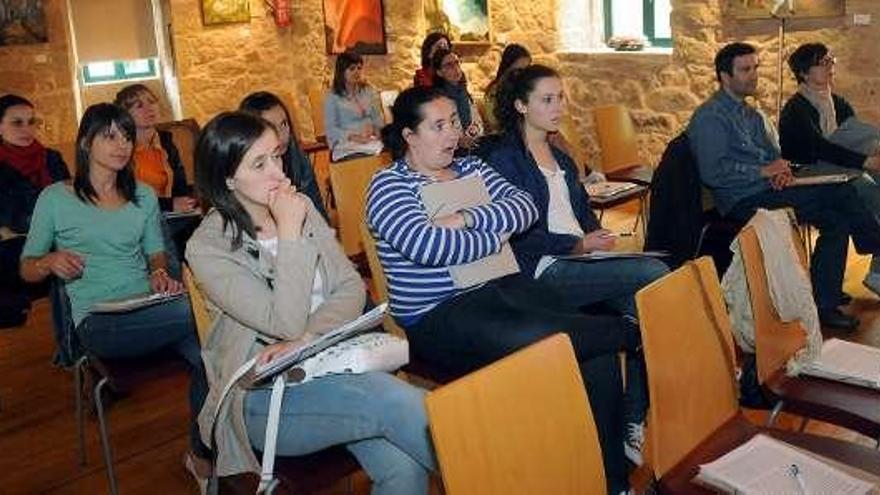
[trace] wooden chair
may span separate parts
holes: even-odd
[[[313,86],[308,89],[308,96],[310,107],[315,139],[320,143],[326,143],[326,130],[323,111],[323,100],[327,89],[320,86]]]
[[[194,164],[195,150],[200,132],[200,128],[195,119],[190,118],[182,120],[163,123],[156,125],[157,129],[167,131],[172,134],[173,141],[179,152],[181,160],[183,164],[188,184],[193,184],[195,180]]]
[[[594,107],[592,111],[602,157],[601,164],[601,171],[611,180],[615,180],[633,182],[645,185],[650,185],[653,174],[653,169],[644,163],[639,154],[639,149],[635,128],[628,110],[625,106],[618,104]]]
[[[365,255],[371,275],[371,291],[374,301],[380,303],[388,301],[387,280],[378,256],[375,241],[365,221],[363,219],[359,225]],[[411,355],[410,362],[401,371],[411,377],[421,385],[431,388],[439,384],[447,383],[460,376],[459,374],[451,373],[438,368],[422,361]],[[406,338],[405,332],[394,320],[390,314],[386,314],[382,325],[387,331],[401,338]]]
[[[281,492],[302,495],[308,495],[328,488],[341,479],[347,477],[360,470],[359,464],[350,452],[340,444],[311,454],[292,457],[280,456],[276,457],[274,473],[279,483]],[[204,296],[190,268],[184,264],[183,271],[183,279],[187,288],[200,342],[204,345],[210,333],[213,322]],[[254,494],[259,484],[259,476],[252,472],[220,478],[218,492],[225,495],[236,494]],[[261,454],[257,452],[257,457],[261,459]]]
[[[450,495],[466,494],[505,495],[546,493],[565,495],[607,493],[600,446],[588,400],[569,338],[562,334],[556,334],[429,393],[426,402],[433,440],[446,491]]]
[[[784,322],[779,318],[770,296],[763,255],[754,227],[747,226],[737,236],[744,263],[755,328],[755,348],[758,382],[778,400],[766,424],[772,425],[778,413],[784,409],[804,417],[804,427],[809,419],[817,419],[853,430],[878,440],[880,447],[880,392],[863,387],[803,375],[795,377],[787,376],[784,369],[787,361],[805,345],[806,333],[801,321]],[[806,259],[805,250],[800,242],[793,242],[803,264]],[[793,235],[798,235],[797,224],[792,224]]]
[[[386,151],[375,156],[360,157],[329,164],[330,182],[338,216],[337,225],[339,238],[347,256],[355,256],[363,253],[363,247],[359,227],[364,217],[366,191],[370,181],[375,173],[392,162],[390,155]]]
[[[738,410],[733,341],[717,275],[709,257],[686,263],[680,268],[639,291],[636,296],[649,381],[649,390],[652,402],[649,414],[650,463],[663,493],[712,493],[691,482],[701,464],[712,461],[760,432],[827,457],[876,474],[880,471],[880,453],[853,443],[801,433],[787,432],[758,427],[748,422]]]
[[[590,206],[599,212],[598,218],[601,223],[605,211],[614,207],[634,201],[638,201],[639,207],[631,232],[635,232],[641,222],[643,233],[647,226],[647,199],[649,191],[648,186],[638,183],[637,187],[623,193],[607,198],[590,197]],[[560,127],[560,133],[561,139],[559,143],[581,169],[580,173],[585,174],[585,166],[587,162],[587,153],[579,143],[577,130],[574,121],[567,113],[563,117]],[[617,180],[611,178],[608,180]]]

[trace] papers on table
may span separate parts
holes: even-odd
[[[789,445],[765,435],[759,434],[737,448],[711,463],[701,465],[697,479],[702,482],[725,492],[749,495],[756,494],[814,494],[863,495],[871,493],[876,486],[867,481],[855,477]]]
[[[259,382],[280,372],[320,352],[329,347],[349,338],[372,329],[382,323],[387,307],[387,303],[383,303],[357,318],[335,329],[320,336],[316,339],[301,347],[291,349],[284,353],[276,356],[273,360],[263,364],[254,366],[254,382]]]
[[[583,185],[591,199],[607,199],[618,196],[624,193],[644,187],[637,184],[628,182],[605,181],[603,182],[596,182]]]
[[[480,174],[473,174],[466,177],[444,182],[436,182],[425,185],[421,192],[422,202],[431,219],[451,214],[467,208],[488,204],[491,199]],[[503,276],[519,272],[519,267],[512,250],[507,242],[504,242],[500,251],[472,262],[449,266],[450,274],[457,288],[469,288]]]
[[[819,175],[798,177],[794,177],[793,181],[790,184],[790,186],[805,186],[818,185],[839,184],[848,182],[856,178],[851,174],[839,173],[841,174],[835,174]]]
[[[880,349],[873,347],[837,339],[829,339],[823,343],[821,352],[818,358],[803,368],[802,372],[805,374],[880,390]]]
[[[94,304],[90,310],[91,313],[123,313],[139,309],[173,300],[182,297],[185,293],[170,294],[156,293],[150,293],[126,298],[118,300],[106,301]]]

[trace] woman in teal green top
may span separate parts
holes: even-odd
[[[27,282],[39,282],[52,275],[63,279],[70,299],[76,336],[84,351],[101,358],[129,358],[168,348],[173,349],[187,361],[191,368],[192,448],[188,462],[208,461],[209,454],[200,441],[195,420],[204,400],[207,387],[199,346],[188,301],[182,298],[125,313],[93,314],[89,312],[95,303],[154,292],[169,293],[182,292],[182,284],[169,275],[160,224],[158,200],[151,188],[134,180],[132,160],[135,125],[128,112],[110,103],[90,106],[83,116],[76,142],[76,172],[73,184],[57,183],[43,190],[37,201],[22,256],[21,275]]]

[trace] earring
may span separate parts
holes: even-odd
[[[235,189],[234,184],[235,184],[234,179],[230,178],[226,179],[226,184],[227,188],[231,191]]]

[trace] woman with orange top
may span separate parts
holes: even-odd
[[[133,160],[136,180],[151,186],[159,199],[160,208],[164,211],[186,212],[194,210],[198,204],[190,195],[190,188],[187,184],[186,178],[179,152],[173,142],[171,132],[159,131],[156,127],[160,115],[158,99],[150,89],[142,84],[134,84],[125,87],[116,94],[115,103],[129,112],[134,120],[137,134]]]

